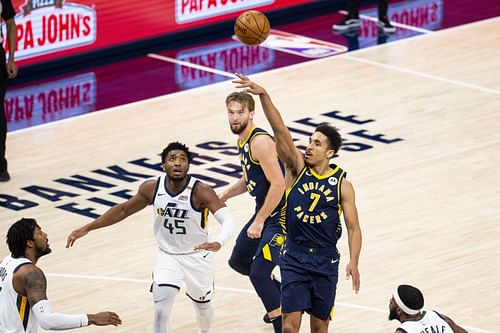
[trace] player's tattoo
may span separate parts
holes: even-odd
[[[33,305],[37,302],[42,299],[46,299],[46,293],[47,283],[46,278],[42,271],[38,270],[28,272],[25,277],[25,288],[27,292],[28,296],[28,300],[31,305]]]

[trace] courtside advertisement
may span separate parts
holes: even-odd
[[[16,63],[20,66],[55,60],[85,52],[100,50],[142,40],[148,39],[224,21],[234,21],[242,11],[254,9],[264,12],[313,2],[315,0],[150,0],[146,1],[126,0],[12,0],[16,12],[17,34],[18,40],[16,54]],[[5,22],[1,27],[4,36],[6,36]],[[228,38],[232,32],[228,30]],[[4,48],[7,40],[3,40]]]

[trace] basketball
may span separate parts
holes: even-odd
[[[245,44],[250,45],[258,45],[265,41],[269,34],[270,26],[268,18],[262,13],[258,11],[254,10],[249,10],[241,13],[235,22],[234,27],[234,32],[239,41]]]

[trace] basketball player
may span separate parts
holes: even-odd
[[[424,304],[424,297],[420,290],[410,285],[399,285],[390,300],[389,307],[389,320],[398,320],[402,324],[396,329],[396,333],[419,333],[424,332],[447,333],[467,333],[467,331],[456,324],[448,317],[435,311],[422,311]]]
[[[286,225],[286,239],[280,262],[282,291],[283,333],[299,332],[303,310],[311,314],[310,321],[311,332],[326,333],[332,315],[338,277],[339,257],[336,246],[341,234],[340,214],[343,210],[348,234],[348,241],[350,253],[350,260],[346,269],[347,278],[352,277],[352,289],[357,293],[360,286],[360,278],[358,267],[362,238],[358,217],[353,186],[345,177],[345,171],[328,161],[339,151],[341,143],[340,135],[335,128],[327,125],[319,125],[312,135],[304,156],[294,145],[291,135],[265,89],[251,81],[245,75],[237,74],[238,79],[232,82],[237,84],[236,88],[244,88],[248,92],[259,96],[265,114],[274,132],[278,156],[285,166],[286,202],[282,212]]]
[[[117,314],[112,312],[102,312],[94,314],[88,314],[72,315],[53,312],[46,293],[47,283],[46,278],[42,270],[36,265],[39,258],[51,252],[48,242],[47,234],[40,228],[35,219],[29,218],[23,218],[12,224],[7,233],[7,243],[11,254],[2,259],[0,263],[0,332],[5,333],[36,333],[39,325],[46,330],[65,330],[92,325],[100,326],[121,324],[121,320]]]
[[[226,243],[234,232],[234,223],[229,210],[216,194],[212,188],[187,173],[192,159],[192,154],[186,146],[178,142],[172,142],[162,151],[161,158],[165,174],[154,180],[145,181],[134,196],[125,202],[114,206],[93,222],[75,230],[68,236],[66,247],[72,246],[77,239],[83,237],[90,231],[114,224],[152,204],[154,211],[154,232],[158,245],[157,260],[154,268],[152,289],[154,304],[154,333],[171,333],[169,325],[172,307],[176,296],[182,284],[186,285],[187,295],[192,301],[196,312],[199,332],[209,332],[213,317],[212,299],[214,292],[214,266],[211,251],[216,252]],[[207,227],[208,210],[222,226],[221,232],[215,241],[209,242]]]
[[[279,211],[283,204],[284,185],[283,166],[278,159],[274,141],[266,131],[256,126],[253,121],[255,105],[254,99],[250,94],[243,92],[232,92],[226,99],[226,105],[229,123],[232,132],[238,136],[237,145],[243,174],[242,178],[220,195],[221,199],[225,201],[234,196],[247,192],[255,198],[255,208],[254,213],[241,231],[238,237],[228,264],[236,271],[249,277],[267,312],[264,320],[273,324],[276,333],[281,333],[280,284],[272,278],[272,271],[279,263],[280,252],[284,239],[279,221]]]
[[[359,30],[361,26],[361,22],[359,18],[359,14],[360,0],[348,0],[348,15],[340,22],[332,26],[333,30],[339,32],[343,33],[349,31],[355,30]],[[386,34],[391,34],[396,32],[396,28],[393,26],[388,18],[387,11],[388,13],[388,0],[378,0],[378,17],[377,26],[378,30]]]
[[[11,0],[0,0],[0,13],[6,24],[6,35],[9,54],[7,61],[4,49],[1,45],[0,48],[0,182],[5,182],[10,180],[7,163],[6,156],[7,121],[4,109],[4,100],[7,88],[8,79],[14,79],[17,75],[17,68],[14,60],[14,56],[17,45],[17,39],[15,17],[16,14],[12,5]],[[4,35],[1,35],[0,42],[3,42]]]

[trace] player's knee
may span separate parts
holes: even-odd
[[[250,269],[252,261],[252,259],[249,261],[246,257],[242,255],[237,252],[233,251],[232,255],[228,261],[229,266],[234,270],[239,273],[246,276],[250,275]]]

